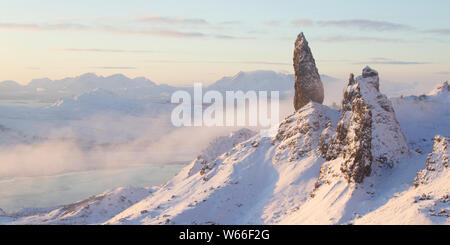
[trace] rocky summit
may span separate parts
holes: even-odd
[[[294,65],[295,75],[295,88],[294,107],[296,111],[304,106],[311,101],[318,103],[322,103],[324,99],[324,90],[323,85],[310,48],[306,39],[303,33],[300,33],[297,38],[295,44],[293,61]]]
[[[325,146],[320,147],[321,153],[328,161],[339,157],[343,158],[341,169],[348,181],[361,183],[364,178],[372,173],[374,162],[379,167],[392,167],[397,162],[398,158],[406,155],[410,152],[404,135],[397,120],[391,103],[386,96],[379,92],[379,81],[378,72],[366,66],[361,73],[363,74],[355,79],[353,74],[350,75],[349,83],[344,95],[344,99],[342,105],[342,114],[341,119],[336,128],[336,133],[332,138],[326,137],[329,134],[325,134],[322,141]]]

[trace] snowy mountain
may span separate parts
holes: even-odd
[[[217,90],[222,92],[227,91],[232,91],[241,90],[245,92],[250,90],[259,91],[280,91],[280,98],[289,98],[293,97],[293,89],[292,89],[295,79],[294,74],[287,74],[266,70],[258,70],[256,71],[244,72],[242,71],[231,77],[225,77],[208,86],[206,90]],[[325,103],[330,105],[334,102],[340,101],[342,96],[342,91],[345,84],[336,78],[322,74],[320,77],[325,86],[325,92],[326,98]]]
[[[132,194],[126,189],[120,189],[70,205],[45,209],[0,215],[0,223],[9,224],[450,224],[450,189],[448,161],[449,150],[448,103],[448,85],[444,85],[428,95],[416,97],[395,98],[391,101],[379,91],[379,80],[377,71],[366,67],[359,77],[350,76],[341,108],[337,110],[312,102],[301,108],[280,123],[276,136],[269,138],[248,130],[240,130],[227,137],[221,137],[214,141],[193,161],[164,185],[150,189],[137,190]],[[428,149],[429,145],[418,143],[424,135],[433,137],[433,149]],[[413,123],[419,117],[425,129],[419,130],[421,125]],[[427,116],[431,112],[436,112],[436,116]]]
[[[85,93],[72,99],[70,98],[61,99],[46,109],[51,112],[68,114],[69,113],[72,115],[77,114],[80,116],[85,116],[101,112],[113,111],[114,112],[128,114],[141,114],[151,110],[155,117],[172,108],[172,105],[168,103],[163,103],[151,102],[144,100],[139,100],[117,95],[114,93],[104,89],[95,89],[90,92]]]
[[[22,87],[17,83],[13,81],[4,81],[0,83],[0,91],[8,92],[12,92],[19,91]]]
[[[242,71],[231,77],[224,77],[214,83],[208,87],[208,89],[215,90],[224,91],[232,89],[235,90],[250,91],[248,90],[265,91],[270,91],[274,90],[279,91],[291,91],[294,80],[294,74],[288,74],[278,73],[273,71],[263,70],[257,70],[259,71],[244,72]]]
[[[175,87],[164,84],[156,84],[150,80],[143,77],[131,79],[121,74],[117,74],[105,77],[96,75],[92,73],[87,73],[76,77],[66,78],[58,80],[53,80],[46,78],[33,80],[28,84],[23,86],[13,81],[6,81],[0,82],[0,91],[1,99],[32,100],[37,100],[49,103],[53,103],[62,99],[72,99],[90,93],[95,90],[101,90],[111,92],[121,97],[138,100],[142,100],[161,103],[167,103],[170,99],[171,94],[177,90],[184,90],[190,93],[193,92],[191,87]],[[222,92],[241,90],[245,92],[250,90],[261,91],[280,91],[280,95],[288,97],[292,96],[292,86],[294,82],[294,78],[293,74],[285,74],[267,70],[257,70],[259,71],[240,72],[231,77],[224,77],[208,86],[205,86],[205,90],[217,90]],[[327,86],[325,91],[329,98],[329,103],[338,102],[344,84],[337,79],[326,75],[321,75],[322,80]]]
[[[35,79],[26,85],[22,86],[14,82],[10,81],[0,82],[0,94],[8,94],[12,88],[16,92],[39,98],[46,101],[54,101],[60,98],[69,98],[88,93],[96,89],[102,89],[127,98],[142,99],[162,101],[166,101],[170,98],[169,96],[176,88],[164,84],[158,85],[148,79],[141,77],[131,79],[121,74],[117,74],[106,77],[96,75],[92,73],[87,73],[76,77],[71,77],[58,80],[52,80],[47,78],[39,79]]]
[[[439,85],[429,93],[418,96],[397,97],[391,99],[396,115],[408,141],[410,148],[418,152],[431,152],[433,145],[433,139],[436,134],[441,134],[445,136],[450,136],[450,128],[446,122],[450,122],[450,100],[448,82],[444,82],[443,84]]]
[[[47,78],[33,80],[28,84],[23,86],[11,81],[0,82],[0,124],[9,129],[1,133],[0,144],[28,144],[42,141],[49,138],[67,138],[58,131],[70,132],[70,137],[87,142],[100,142],[107,143],[108,138],[116,138],[115,142],[127,142],[131,140],[129,136],[131,131],[137,131],[134,127],[124,130],[130,120],[122,124],[110,122],[121,122],[116,118],[126,118],[135,117],[137,121],[144,121],[140,118],[160,118],[167,123],[170,119],[170,113],[175,105],[169,103],[171,94],[179,88],[193,94],[192,87],[174,87],[162,84],[158,85],[145,78],[131,78],[118,74],[106,77],[96,75],[92,73],[87,73],[80,76],[55,80],[51,80]],[[232,77],[226,77],[205,88],[205,90],[216,89],[220,91],[233,90],[277,90],[288,97],[293,96],[291,89],[293,82],[293,76],[271,71],[255,71],[251,72],[240,72]],[[335,84],[341,84],[337,80],[323,75],[325,81]],[[43,103],[38,106],[27,106],[28,101]],[[118,126],[100,127],[97,126],[106,124]],[[146,130],[142,125],[137,128]]]
[[[79,202],[54,208],[24,209],[16,213],[0,217],[0,222],[11,222],[11,224],[16,224],[15,221],[20,220],[20,222],[40,224],[38,223],[55,224],[98,224],[104,222],[113,217],[133,204],[141,200],[156,191],[158,187],[148,188],[120,188],[97,195],[91,197]]]

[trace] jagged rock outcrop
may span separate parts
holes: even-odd
[[[342,156],[343,160],[340,169],[349,182],[354,182],[361,183],[365,177],[370,175],[374,169],[384,167],[393,167],[394,163],[410,152],[404,135],[396,118],[391,103],[387,97],[379,92],[379,79],[377,71],[367,67],[363,69],[362,75],[355,79],[353,74],[350,74],[349,83],[345,92],[342,107],[342,117],[336,128],[336,132],[330,140],[324,135],[323,140],[319,146],[319,153],[328,160],[333,160]],[[328,146],[326,142],[330,142]]]
[[[314,150],[318,146],[321,134],[328,125],[330,128],[332,118],[336,117],[333,110],[323,105],[318,104],[314,102],[310,102],[292,115],[288,117],[280,123],[277,134],[272,140],[280,142],[277,148],[274,160],[281,160],[286,159],[289,161],[294,161],[308,154],[312,154]]]
[[[295,78],[295,89],[294,106],[295,110],[299,110],[301,107],[305,106],[308,102],[313,101],[317,103],[322,103],[324,99],[324,89],[311,51],[307,41],[303,33],[300,33],[297,38],[295,45],[293,61],[294,62]]]
[[[427,184],[440,175],[444,173],[449,173],[450,169],[449,168],[449,159],[450,151],[448,147],[449,143],[450,143],[450,139],[439,135],[437,135],[434,139],[433,153],[428,154],[426,162],[426,168],[418,172],[416,177],[414,183],[416,187],[422,184]]]
[[[318,152],[322,157],[326,158],[327,153],[331,144],[333,135],[335,134],[336,130],[333,126],[331,122],[328,122],[325,129],[322,132],[319,139]]]
[[[450,87],[448,83],[448,81],[446,81],[442,83],[443,84],[439,86],[427,94],[430,95],[448,95],[448,92],[450,92]]]
[[[450,90],[450,86],[448,85],[448,81],[444,81],[446,82],[442,83],[442,87],[441,85],[438,89],[442,89],[440,90],[445,91],[449,92]]]

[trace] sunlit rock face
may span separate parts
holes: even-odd
[[[295,44],[293,61],[294,65],[295,75],[295,89],[294,106],[295,110],[298,110],[307,104],[311,101],[318,103],[323,103],[324,97],[324,89],[312,53],[308,45],[308,43],[303,33],[300,33],[297,38]]]
[[[378,72],[368,67],[362,70],[362,75],[355,78],[351,73],[349,83],[345,92],[342,107],[342,114],[341,119],[336,128],[336,132],[332,139],[323,140],[324,144],[329,143],[328,147],[321,147],[321,154],[328,160],[335,159],[341,157],[343,158],[342,164],[340,168],[346,179],[350,182],[356,182],[360,183],[375,170],[386,167],[392,168],[399,158],[409,154],[409,149],[404,135],[397,120],[391,103],[388,98],[379,92],[379,81]]]
[[[433,153],[428,154],[426,162],[426,169],[422,170],[417,173],[417,177],[415,179],[415,185],[416,187],[422,184],[427,184],[431,182],[438,177],[444,174],[448,174],[450,170],[449,167],[449,160],[450,150],[448,147],[450,139],[440,135],[436,135],[434,139]]]

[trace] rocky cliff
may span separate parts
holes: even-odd
[[[307,41],[303,33],[300,33],[297,38],[295,44],[293,62],[294,62],[295,80],[295,91],[294,106],[295,110],[299,110],[301,107],[305,106],[308,102],[313,101],[317,103],[322,103],[324,99],[324,90],[322,82],[311,51]]]
[[[320,149],[320,153],[328,160],[333,160],[341,157],[343,161],[340,168],[347,180],[360,183],[376,169],[385,167],[392,168],[399,158],[404,157],[410,152],[404,135],[397,120],[391,103],[386,96],[380,93],[379,88],[379,77],[377,72],[369,67],[363,68],[362,75],[355,79],[353,74],[350,75],[348,86],[344,93],[344,98],[342,104],[342,112],[341,119],[337,126],[335,134],[330,138],[330,132],[324,134]]]

